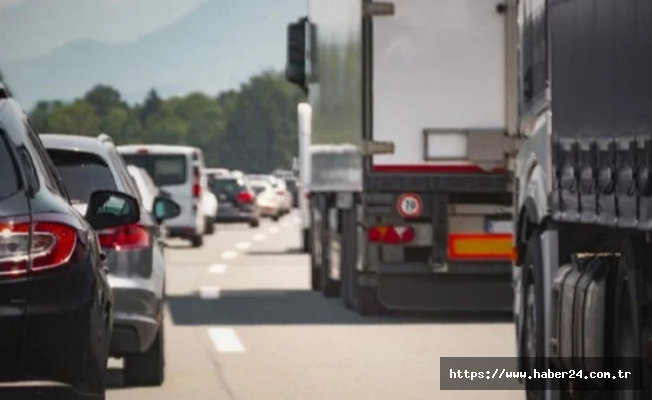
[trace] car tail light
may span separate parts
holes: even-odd
[[[74,252],[77,241],[77,232],[75,228],[60,222],[41,221],[32,223],[32,240],[31,247],[32,271],[39,271],[58,267],[68,262]],[[0,275],[18,276],[27,273],[28,262],[30,257],[29,244],[30,223],[0,223]]]
[[[139,149],[135,152],[138,154],[148,154],[148,150],[146,149]]]
[[[280,190],[277,190],[276,193],[278,195],[284,195],[284,191]]]
[[[195,166],[194,168],[193,166],[193,181],[192,194],[195,199],[198,199],[201,195],[201,191],[200,172],[199,167]]]
[[[245,203],[245,204],[254,202],[254,195],[251,193],[247,191],[242,191],[244,192],[240,192],[237,196],[237,201],[241,203]]]
[[[369,228],[368,233],[368,239],[370,242],[374,242],[386,244],[399,244],[412,242],[416,236],[413,228],[408,226],[374,226]]]
[[[138,224],[133,224],[105,230],[98,234],[99,241],[102,248],[107,248],[118,251],[140,249],[148,247],[150,244],[150,235],[146,228]]]

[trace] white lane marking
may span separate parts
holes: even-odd
[[[200,298],[205,300],[212,299],[216,299],[220,297],[220,290],[218,287],[210,286],[203,286],[205,287],[201,287],[199,292]]]
[[[228,265],[222,264],[214,264],[209,267],[208,272],[212,274],[222,274],[226,272],[227,266]]]
[[[287,222],[285,222],[281,225],[285,228],[288,228],[292,226],[292,224],[291,223],[286,221]]]
[[[269,233],[276,233],[278,232],[278,228],[274,227],[270,227],[268,230]]]
[[[253,236],[253,238],[254,241],[261,241],[265,239],[267,237],[264,234],[260,233],[257,234]]]
[[[225,259],[232,259],[236,257],[238,253],[234,251],[230,250],[231,251],[226,251],[221,254],[221,257]]]
[[[294,223],[296,224],[301,223],[301,218],[299,217],[295,217],[293,220]]]
[[[245,352],[246,350],[235,332],[232,328],[208,328],[208,334],[218,352],[223,352],[238,353]]]
[[[235,247],[239,250],[245,250],[251,247],[251,243],[249,242],[239,242],[241,243],[237,243]]]

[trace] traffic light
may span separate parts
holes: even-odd
[[[307,92],[306,65],[307,61],[306,52],[306,31],[308,24],[308,17],[303,17],[297,22],[289,24],[287,29],[288,35],[287,60],[286,71],[286,79],[291,82],[297,85]]]

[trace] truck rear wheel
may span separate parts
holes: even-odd
[[[525,358],[523,364],[526,373],[532,375],[533,370],[543,371],[546,367],[544,360],[545,330],[543,305],[541,301],[543,297],[543,263],[540,237],[538,232],[534,232],[528,242],[523,268],[522,282],[524,289],[523,295],[524,299],[524,326],[521,339],[521,357]],[[544,388],[536,384],[539,380],[534,380],[525,379],[526,395],[527,400],[543,400],[545,396]]]
[[[639,327],[635,316],[636,304],[630,284],[631,277],[625,256],[620,261],[615,284],[614,298],[615,302],[613,309],[612,327],[613,331],[613,345],[614,359],[616,363],[614,370],[632,371],[634,378],[625,380],[619,379],[615,380],[615,400],[638,400],[642,398],[641,390],[632,390],[632,387],[642,387],[640,365],[636,365],[635,362],[641,353],[639,341]]]

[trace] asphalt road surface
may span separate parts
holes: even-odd
[[[521,391],[439,391],[439,357],[506,357],[514,354],[514,328],[507,318],[395,317],[361,317],[343,307],[338,299],[327,299],[309,289],[308,256],[299,252],[300,232],[298,219],[292,213],[276,223],[265,221],[257,230],[238,224],[217,226],[215,234],[207,238],[202,249],[192,249],[184,242],[172,240],[166,254],[167,259],[166,368],[166,381],[161,387],[147,388],[125,387],[122,383],[120,360],[110,360],[108,400],[327,400],[380,400],[485,399],[508,400],[525,398]]]

